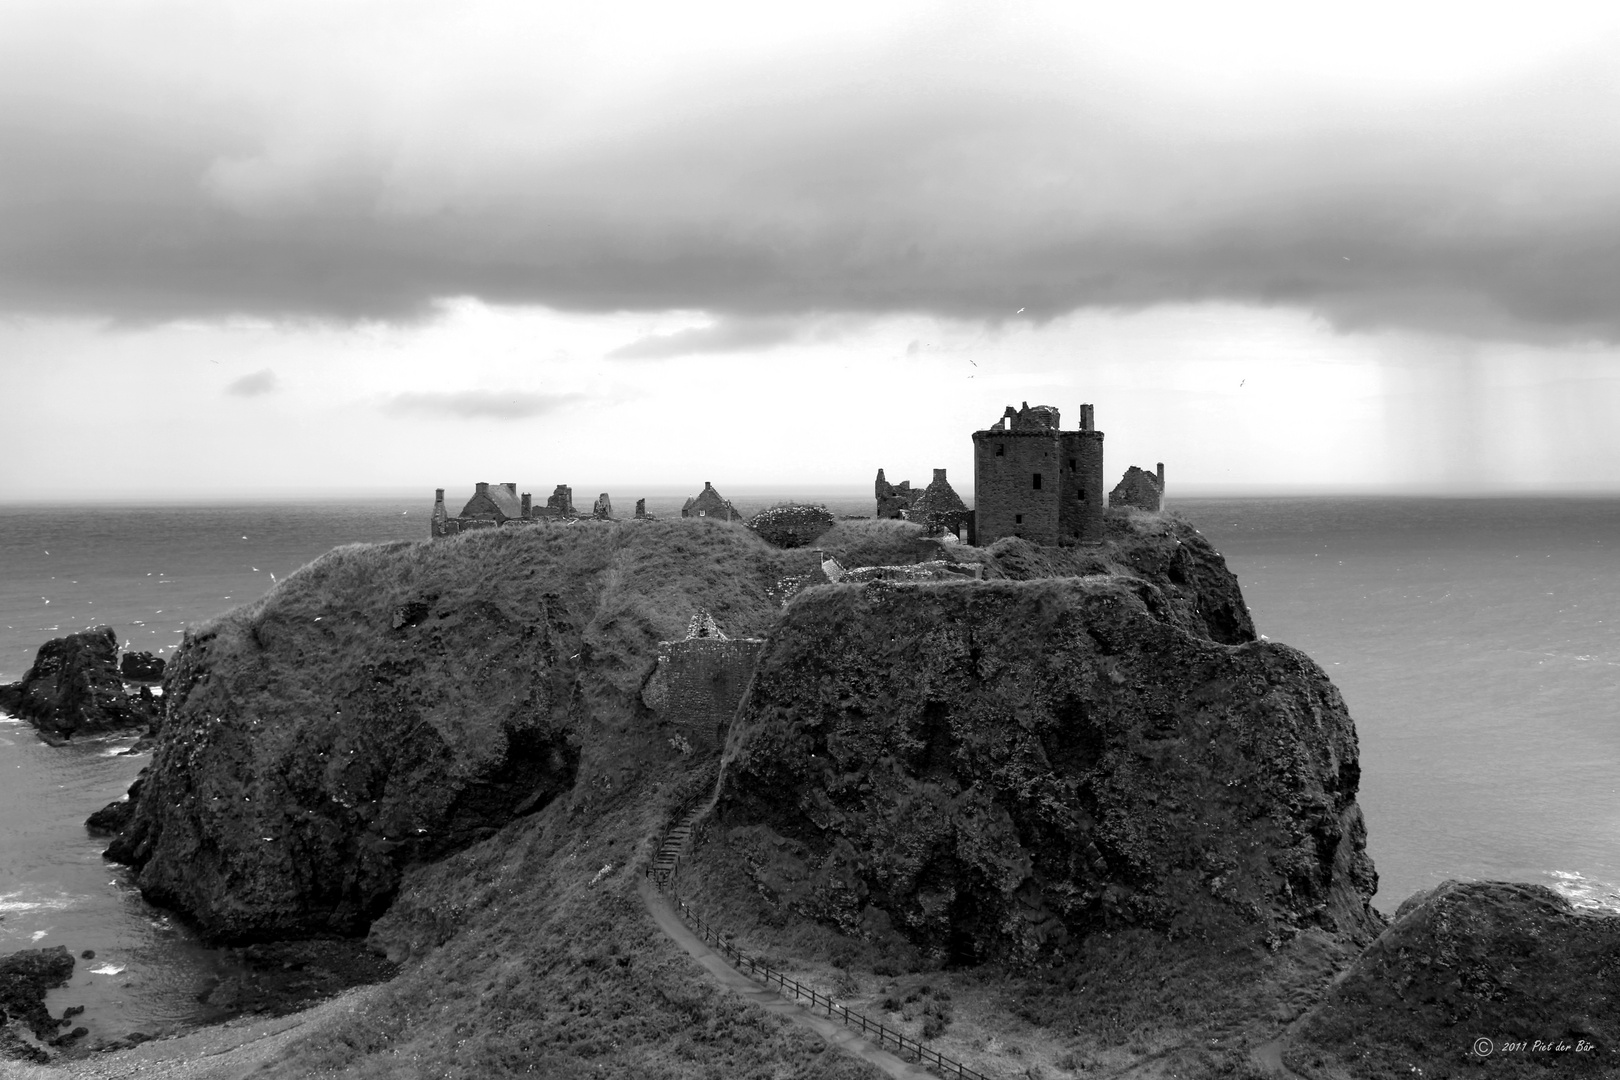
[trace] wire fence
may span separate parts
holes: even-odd
[[[681,856],[667,842],[646,872],[660,891],[670,899],[681,916],[703,939],[718,948],[736,968],[802,1002],[807,1002],[812,1011],[824,1010],[827,1016],[877,1041],[880,1046],[891,1047],[904,1055],[912,1055],[919,1064],[935,1067],[944,1077],[965,1080],[993,1080],[988,1076],[939,1053],[898,1031],[835,1002],[828,996],[741,952],[722,931],[702,918],[678,895],[675,884]]]

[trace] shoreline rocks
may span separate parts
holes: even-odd
[[[30,723],[47,742],[62,742],[79,735],[101,734],[138,726],[155,733],[161,714],[161,704],[145,685],[135,694],[128,693],[120,670],[117,639],[111,627],[102,626],[50,640],[38,649],[34,663],[19,682],[0,686],[0,708]]]
[[[65,984],[72,976],[76,961],[64,945],[46,949],[23,950],[0,957],[0,1017],[5,1022],[0,1029],[0,1056],[39,1062],[49,1061],[49,1055],[28,1039],[25,1030],[41,1043],[56,1040],[62,1023],[71,1018],[65,1016],[61,1022],[51,1016],[45,1006],[45,996],[49,990]]]

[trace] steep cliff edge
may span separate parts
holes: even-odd
[[[798,597],[774,629],[733,732],[716,818],[725,829],[750,834],[757,884],[788,907],[857,935],[894,928],[936,963],[1057,963],[1087,935],[1128,926],[1153,927],[1177,938],[1254,940],[1275,947],[1308,926],[1363,942],[1382,927],[1369,902],[1377,886],[1355,797],[1359,773],[1355,730],[1338,693],[1315,663],[1287,646],[1256,642],[1230,647],[1190,633],[1157,591],[1129,579],[1101,577],[997,582],[825,587]]]

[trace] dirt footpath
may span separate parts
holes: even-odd
[[[241,1080],[275,1061],[288,1044],[352,1013],[381,987],[376,985],[354,988],[303,1012],[272,1018],[241,1018],[171,1038],[156,1040],[125,1050],[92,1054],[84,1058],[49,1066],[0,1062],[0,1078],[7,1080],[127,1080]]]

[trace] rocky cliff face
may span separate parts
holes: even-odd
[[[1289,647],[1252,641],[1232,647],[1219,639],[1253,635],[1239,597],[1212,620],[1213,603],[1199,603],[1198,581],[1230,574],[1174,537],[1136,552],[1143,563],[1181,569],[1181,584],[1126,577],[827,587],[800,595],[772,633],[736,726],[722,781],[718,819],[727,830],[757,834],[755,881],[790,907],[856,934],[896,929],[939,961],[1053,962],[1081,937],[1117,925],[1153,925],[1175,936],[1237,936],[1275,946],[1308,925],[1364,941],[1382,925],[1369,903],[1377,885],[1355,796],[1359,774],[1355,729],[1338,693],[1315,663]]]
[[[538,807],[571,785],[579,756],[566,727],[570,653],[578,653],[577,630],[556,602],[517,610],[487,583],[464,582],[441,604],[428,588],[395,605],[360,574],[318,567],[258,610],[186,639],[167,675],[168,720],[128,822],[107,853],[138,868],[138,885],[151,901],[189,913],[211,936],[236,941],[363,931],[392,899],[402,867],[488,837],[516,815]]]
[[[120,829],[107,854],[138,869],[137,883],[148,900],[184,912],[213,938],[236,942],[363,932],[392,901],[405,868],[479,842],[579,785],[615,791],[637,762],[601,760],[600,724],[622,728],[647,711],[637,696],[655,661],[658,640],[674,637],[695,609],[713,610],[735,632],[758,630],[778,609],[766,592],[780,568],[754,564],[764,545],[741,529],[640,522],[493,530],[448,540],[338,549],[290,577],[268,596],[188,636],[165,672],[167,717],[150,765],[127,802],[97,816],[95,827]],[[649,717],[644,741],[666,757],[674,753]]]

